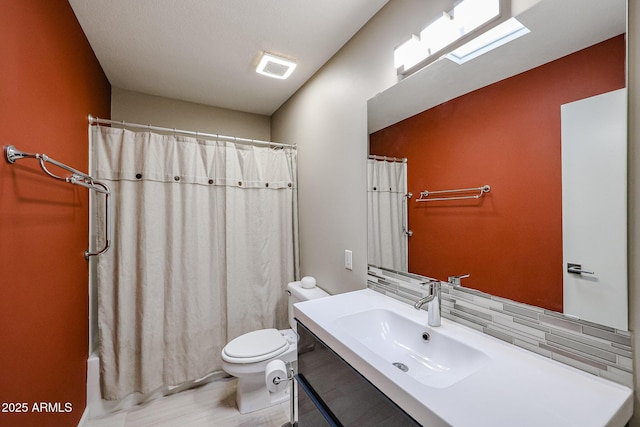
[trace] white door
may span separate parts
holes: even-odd
[[[563,105],[561,109],[562,131],[562,193],[563,211],[564,313],[570,316],[624,330],[628,330],[627,273],[627,102],[626,88]],[[577,272],[568,272],[570,264],[577,265],[570,269]]]

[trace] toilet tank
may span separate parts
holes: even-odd
[[[294,319],[293,304],[304,301],[330,296],[327,292],[316,286],[312,288],[302,288],[300,281],[288,283],[287,287],[288,299],[288,311],[289,323],[292,329],[297,330],[296,323]]]

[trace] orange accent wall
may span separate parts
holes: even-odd
[[[88,355],[88,264],[83,255],[88,239],[88,195],[86,189],[49,178],[39,168],[37,160],[23,159],[12,165],[6,163],[3,152],[0,161],[0,396],[1,410],[16,409],[8,403],[27,403],[27,413],[0,412],[0,426],[77,426],[86,405],[86,363]],[[85,172],[88,167],[87,114],[110,117],[110,86],[67,0],[0,0],[0,146],[11,144],[23,151],[43,153]],[[40,401],[50,405],[40,407]]]
[[[409,203],[409,225],[414,234],[409,240],[409,271],[445,280],[448,276],[468,273],[472,276],[464,280],[465,285],[499,296],[557,311],[562,311],[562,274],[561,147],[560,105],[625,87],[625,41],[622,35],[565,57],[475,91],[435,107],[370,135],[370,154],[408,157],[408,188],[415,196]],[[475,187],[491,184],[491,192],[479,200],[450,202],[414,202],[421,191]]]

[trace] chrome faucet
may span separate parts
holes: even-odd
[[[430,291],[429,295],[419,300],[414,304],[414,307],[419,311],[424,304],[428,303],[428,325],[434,327],[441,326],[441,285],[440,281],[433,279],[421,284],[421,288],[428,285],[430,287]]]

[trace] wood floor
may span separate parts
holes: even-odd
[[[126,411],[119,412],[103,418],[90,420],[84,425],[88,427],[173,427],[177,426],[194,427],[206,426],[211,427],[279,427],[289,421],[289,401],[263,410],[243,415],[238,412],[235,401],[235,396],[237,379],[232,378],[215,381],[198,388],[185,391],[144,404]]]

